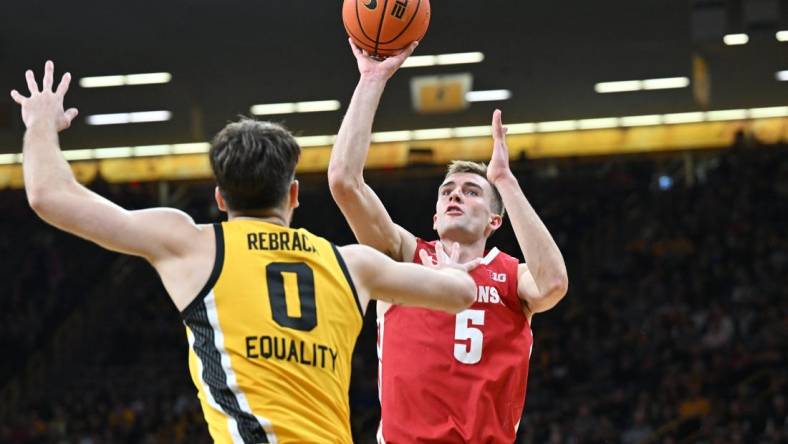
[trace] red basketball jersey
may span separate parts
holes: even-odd
[[[379,392],[381,400],[382,416],[378,434],[378,443],[513,443],[524,406],[529,361],[533,340],[531,329],[517,293],[517,259],[493,248],[486,256],[481,265],[470,273],[477,285],[477,300],[471,307],[456,315],[434,310],[392,305],[378,322]],[[419,239],[413,261],[419,263],[419,251],[423,249],[434,255],[434,243]]]

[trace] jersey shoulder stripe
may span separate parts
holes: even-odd
[[[209,278],[201,290],[195,298],[181,313],[184,320],[189,317],[191,312],[197,309],[197,307],[207,296],[216,284],[221,274],[224,263],[225,250],[223,228],[220,222],[213,224],[215,238],[215,258],[213,267]]]
[[[357,291],[351,276],[344,260],[335,244],[332,243],[330,244],[335,255],[336,259],[351,290],[353,298],[359,314],[363,320],[364,315],[358,296]]]

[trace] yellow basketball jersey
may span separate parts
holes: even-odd
[[[302,229],[294,229],[254,220],[233,220],[214,226],[216,237],[216,260],[212,274],[204,289],[182,314],[187,328],[190,370],[212,438],[217,443],[352,443],[349,421],[348,393],[351,373],[351,356],[362,325],[362,315],[356,292],[344,262],[333,244]]]

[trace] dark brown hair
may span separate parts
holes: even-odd
[[[300,154],[301,149],[294,137],[288,130],[279,124],[245,118],[229,124],[217,134],[212,143],[209,154],[211,166],[219,189],[229,209],[237,211],[250,210],[262,210],[277,207],[282,203],[288,192]]]

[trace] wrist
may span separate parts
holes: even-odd
[[[384,77],[378,74],[368,73],[362,73],[359,80],[359,85],[362,85],[372,87],[385,87],[388,81],[388,77]]]
[[[40,133],[53,132],[57,132],[57,126],[55,122],[50,119],[32,119],[26,126],[28,132]]]
[[[511,171],[510,171],[497,177],[491,183],[497,188],[513,185],[515,186],[519,186],[517,179]]]

